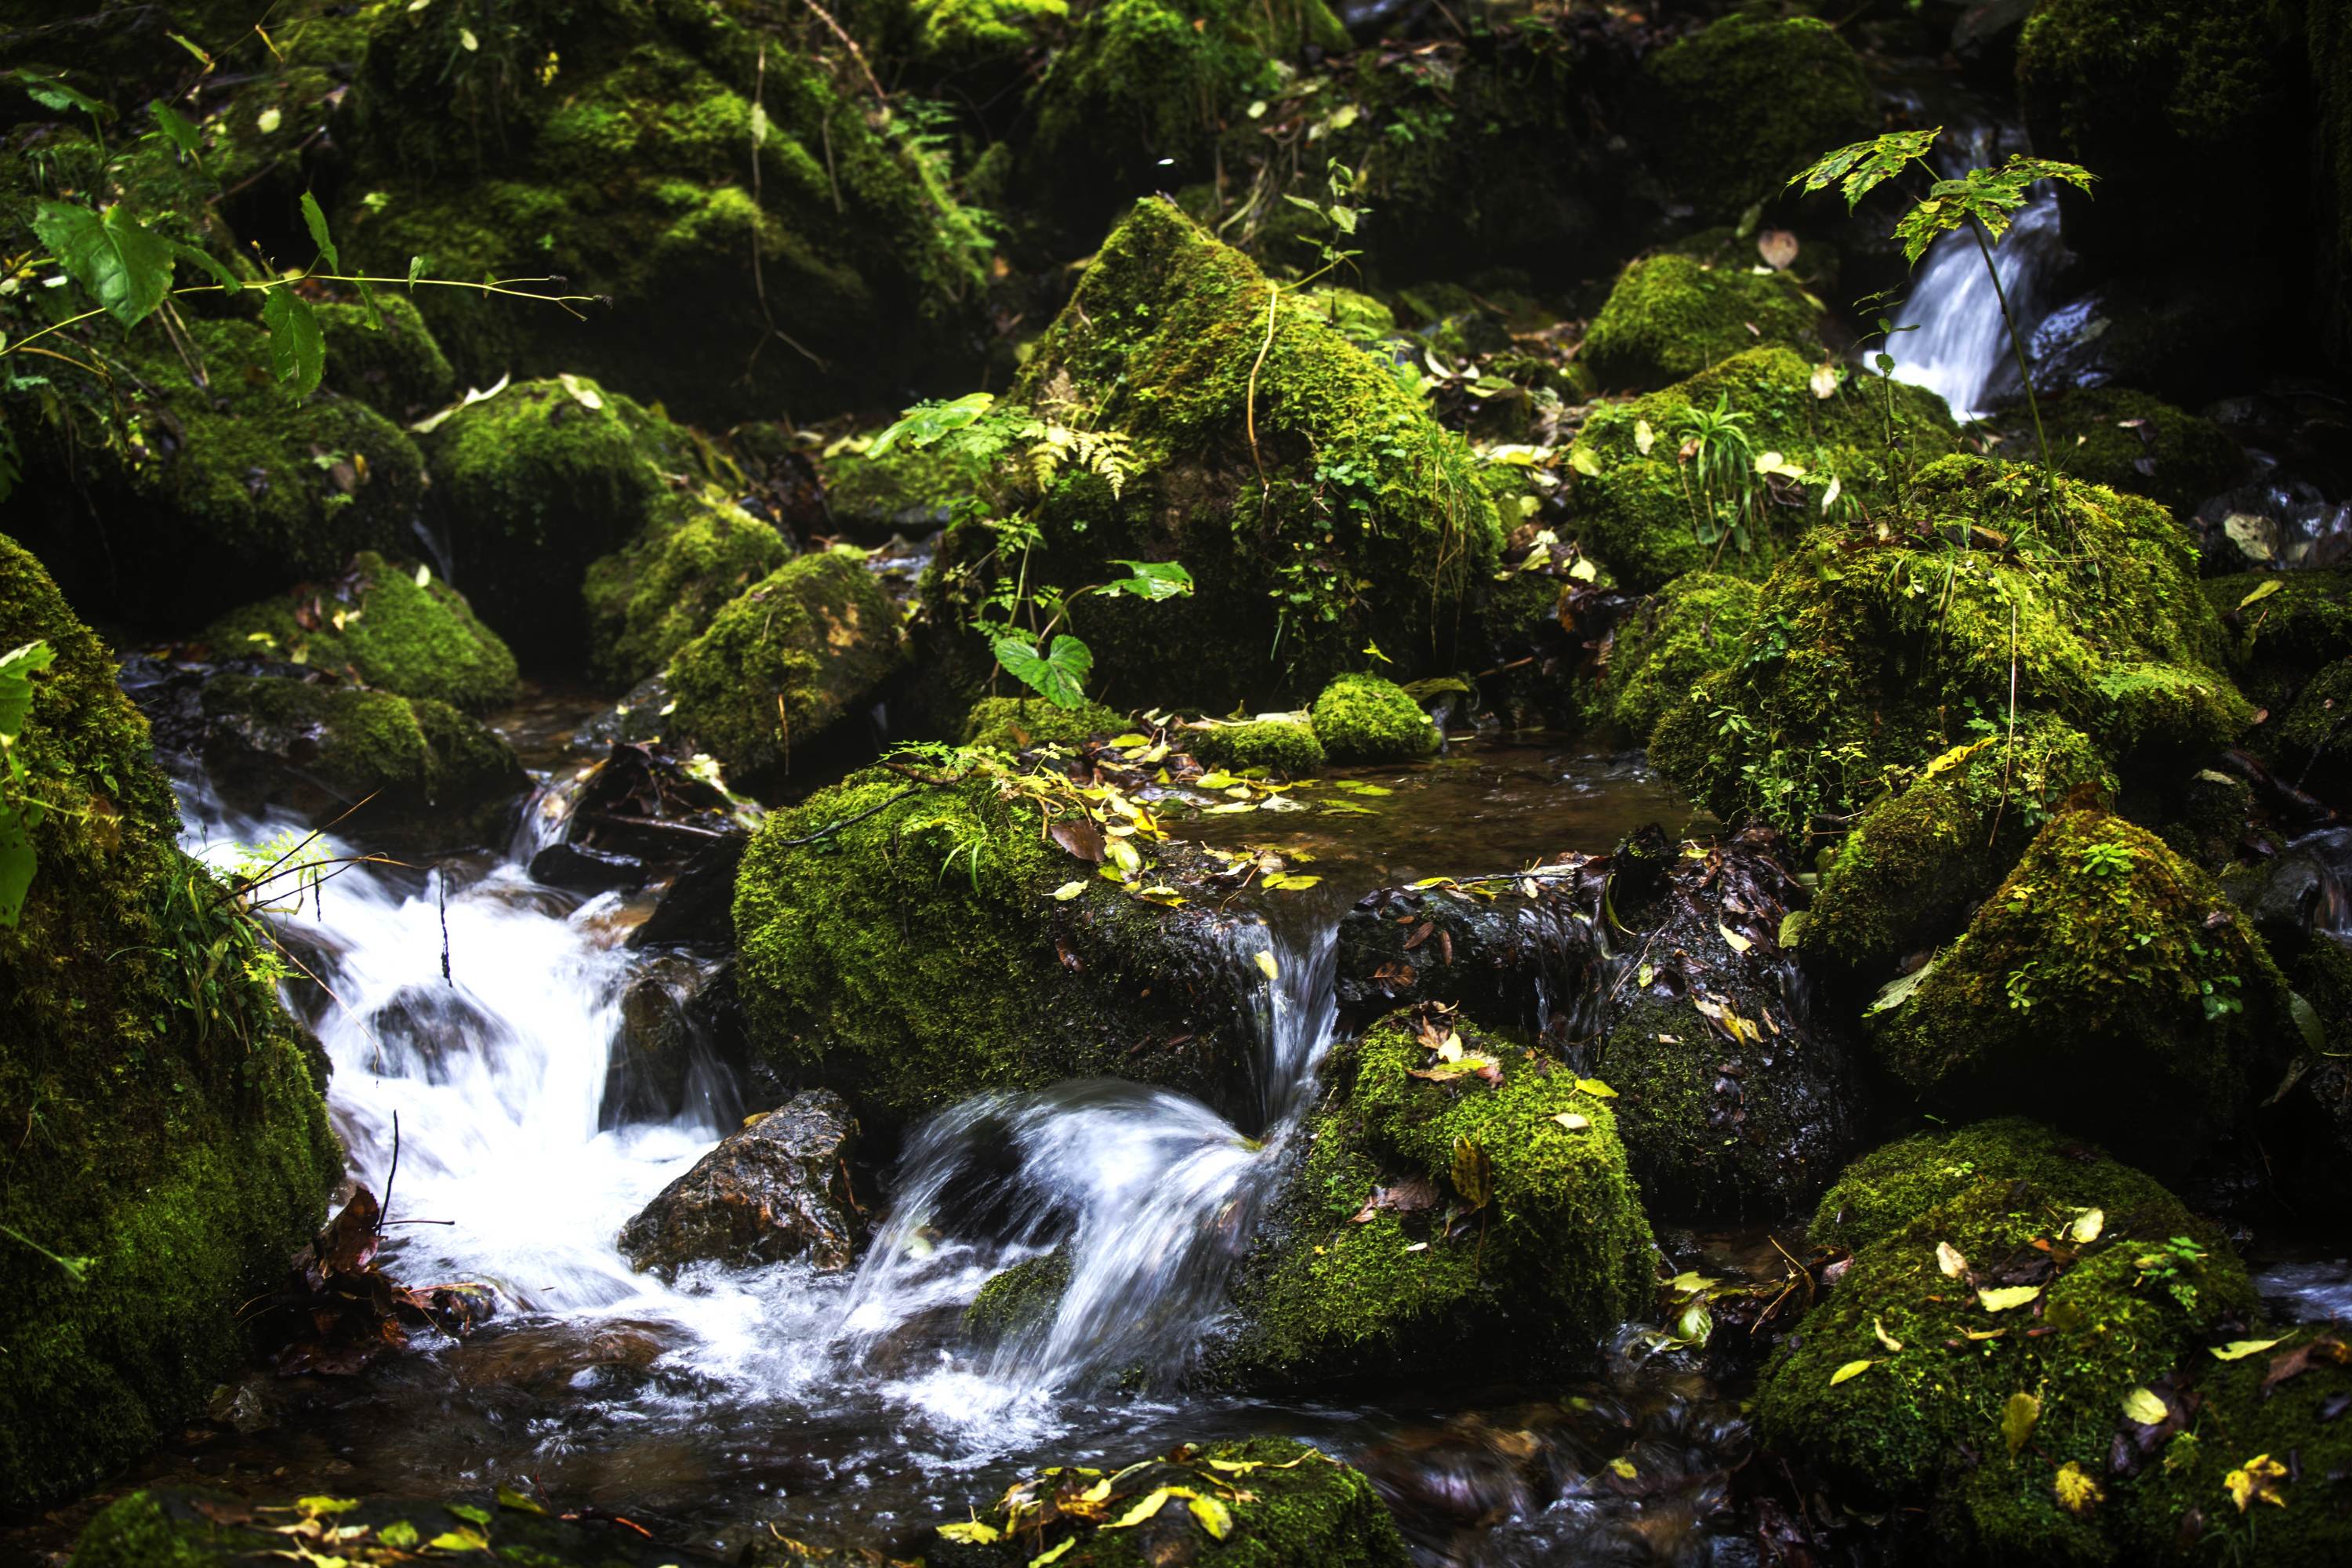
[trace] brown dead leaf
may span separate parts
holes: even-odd
[[[1101,834],[1095,825],[1081,818],[1065,818],[1053,823],[1048,830],[1054,840],[1074,857],[1090,863],[1100,863],[1104,855],[1104,841]]]

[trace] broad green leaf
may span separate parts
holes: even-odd
[[[56,652],[47,642],[37,640],[19,646],[0,658],[0,741],[11,741],[21,733],[29,712],[35,689],[30,677],[53,666]]]
[[[1104,584],[1100,591],[1110,595],[1129,595],[1155,602],[1190,594],[1193,591],[1193,582],[1187,569],[1176,562],[1150,562],[1119,560],[1112,563],[1129,568],[1131,576]]]
[[[338,250],[331,236],[326,218],[312,193],[305,189],[299,198],[300,212],[319,255],[324,258],[331,270],[340,273],[341,269]]]
[[[412,1550],[419,1544],[420,1535],[414,1524],[406,1521],[396,1521],[379,1529],[376,1532],[378,1543],[396,1551]]]
[[[2144,1426],[2159,1425],[2168,1419],[2170,1413],[2165,1402],[2147,1387],[2135,1387],[2122,1400],[2123,1412],[2128,1419]]]
[[[1129,1528],[1153,1518],[1172,1496],[1172,1489],[1163,1487],[1155,1489],[1133,1505],[1126,1513],[1105,1528],[1111,1529]]]
[[[2237,608],[2242,610],[2281,591],[2282,584],[2278,577],[2273,575],[2258,584],[2240,600]]]
[[[195,126],[169,104],[159,99],[151,101],[149,108],[160,132],[180,152],[201,163],[201,134]]]
[[[1234,1527],[1234,1520],[1231,1510],[1223,1501],[1211,1495],[1196,1495],[1188,1499],[1188,1507],[1203,1529],[1214,1539],[1223,1541],[1230,1537]]]
[[[1941,126],[1927,130],[1893,133],[1837,149],[1791,177],[1787,184],[1801,184],[1808,194],[1838,182],[1851,211],[1872,189],[1900,173],[1911,162],[1922,159],[1940,133]]]
[[[429,1551],[457,1552],[487,1552],[489,1549],[487,1535],[478,1531],[469,1529],[446,1531],[432,1539],[426,1544]]]
[[[76,111],[91,115],[102,120],[111,120],[115,112],[110,105],[89,97],[60,79],[19,68],[12,74],[36,101],[44,107],[59,111]]]
[[[1882,987],[1865,1010],[1867,1015],[1892,1010],[1904,1005],[1934,970],[1938,960],[1931,959],[1917,969],[1899,977]]]
[[[1255,955],[1256,965],[1269,981],[1278,979],[1279,968],[1276,959],[1270,951],[1261,949]]]
[[[446,1511],[457,1517],[487,1528],[492,1521],[490,1511],[476,1505],[465,1504],[451,1504],[446,1506]]]
[[[1578,1078],[1575,1083],[1576,1090],[1600,1098],[1617,1098],[1617,1091],[1604,1081],[1588,1078]]]
[[[2103,1231],[2105,1220],[2103,1209],[2095,1207],[2085,1211],[2069,1227],[2069,1238],[2078,1245],[2087,1245],[2096,1240]]]
[[[324,341],[313,307],[289,287],[281,285],[270,289],[263,305],[262,321],[269,334],[268,342],[273,373],[293,401],[299,403],[317,390],[323,374]]]
[[[332,1516],[352,1510],[359,1506],[358,1499],[336,1498],[331,1495],[313,1495],[297,1498],[295,1507],[307,1517]]]
[[[133,325],[157,309],[171,287],[173,252],[171,241],[139,226],[121,203],[108,208],[103,217],[79,205],[43,199],[37,205],[31,226],[64,268],[104,310],[125,326]]]
[[[176,244],[173,248],[177,258],[193,263],[215,279],[226,293],[234,294],[242,290],[244,284],[220,262],[200,248],[184,244]]]
[[[1087,885],[1082,879],[1066,882],[1055,889],[1052,896],[1055,900],[1066,902],[1078,897],[1084,892]]]
[[[1466,1136],[1457,1134],[1454,1142],[1451,1174],[1455,1190],[1475,1208],[1485,1206],[1492,1198],[1491,1159],[1485,1150]]]
[[[937,1526],[937,1532],[946,1540],[962,1544],[983,1545],[992,1544],[1000,1539],[1002,1533],[994,1526],[974,1520],[970,1521]]]
[[[879,458],[902,439],[918,449],[929,446],[946,435],[969,426],[989,412],[995,401],[993,395],[981,391],[950,401],[919,404],[906,410],[900,418],[875,437],[866,455]]]
[[[2002,1408],[2001,1432],[2009,1452],[2013,1455],[2021,1451],[2030,1439],[2041,1415],[2041,1401],[2029,1393],[2018,1392],[2009,1396]]]

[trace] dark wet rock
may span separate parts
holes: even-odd
[[[583,891],[651,889],[655,907],[629,938],[633,947],[731,946],[729,915],[734,876],[751,826],[741,803],[657,747],[616,738],[605,756],[579,776],[553,785],[539,805],[541,815],[554,822],[548,843],[530,862],[534,879]]]
[[[724,1125],[739,1114],[744,1041],[740,1018],[733,1016],[730,964],[666,952],[640,964],[621,999],[621,1026],[610,1057],[599,1121],[606,1126],[643,1121],[666,1121],[691,1110]]]
[[[846,1102],[828,1089],[805,1090],[782,1109],[759,1116],[720,1143],[622,1228],[619,1245],[634,1267],[669,1275],[689,1263],[707,1259],[738,1267],[803,1258],[820,1270],[840,1270],[851,1265],[859,1223],[844,1162],[858,1131]]]
[[[635,891],[646,881],[646,864],[636,857],[570,842],[557,842],[536,853],[529,864],[530,876],[537,881],[579,892]]]
[[[667,1348],[665,1324],[623,1321],[519,1322],[477,1335],[446,1351],[441,1359],[463,1388],[505,1386],[553,1393],[583,1375],[608,1370],[640,1371],[650,1365]]]
[[[535,1568],[673,1568],[690,1553],[656,1542],[640,1527],[619,1521],[561,1519],[533,1499],[502,1489],[495,1503],[486,1495],[478,1502],[383,1497],[361,1500],[321,1496],[272,1505],[220,1493],[159,1488],[132,1491],[112,1503],[90,1523],[75,1545],[72,1560],[78,1568],[234,1568],[287,1555],[290,1543],[319,1544],[327,1531],[338,1531],[333,1555],[348,1561],[402,1561],[430,1542],[447,1539],[454,1543],[435,1552],[488,1553],[478,1561],[533,1564]]]

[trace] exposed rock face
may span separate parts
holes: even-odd
[[[858,1131],[846,1102],[829,1089],[813,1089],[746,1124],[661,1192],[620,1234],[620,1247],[634,1267],[668,1276],[688,1263],[709,1259],[738,1268],[803,1258],[821,1270],[845,1269],[852,1261],[858,1223],[843,1162]]]

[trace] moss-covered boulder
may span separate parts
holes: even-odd
[[[918,537],[947,526],[954,506],[978,498],[988,477],[988,467],[967,455],[895,443],[875,455],[870,436],[851,440],[823,458],[822,474],[827,508],[835,523],[845,530],[871,534],[900,532]]]
[[[1617,621],[1599,699],[1599,715],[1636,742],[1644,741],[1667,708],[1688,700],[1690,691],[1704,678],[1731,665],[1754,620],[1761,591],[1754,582],[1723,573],[1693,572],[1674,579]]]
[[[1066,1247],[1022,1261],[989,1279],[961,1316],[964,1331],[982,1343],[993,1344],[1050,1325],[1070,1282],[1072,1265]]]
[[[1709,222],[1733,222],[1748,207],[1780,195],[1789,178],[1824,152],[1869,136],[1876,127],[1871,89],[1858,55],[1830,25],[1810,16],[1776,19],[1735,13],[1658,51],[1643,66],[1654,164],[1669,187]]]
[[[1436,1016],[1396,1015],[1334,1052],[1326,1068],[1328,1093],[1298,1133],[1302,1148],[1232,1287],[1237,1320],[1231,1338],[1211,1354],[1221,1379],[1256,1385],[1309,1383],[1392,1367],[1403,1357],[1423,1367],[1459,1360],[1486,1372],[1582,1352],[1616,1322],[1644,1309],[1654,1295],[1651,1237],[1609,1100],[1582,1087],[1573,1070],[1507,1037]]]
[[[1191,574],[1193,594],[1149,602],[1131,595],[1088,595],[1071,601],[1070,624],[1093,650],[1096,684],[1111,702],[1223,712],[1243,702],[1303,701],[1377,641],[1404,679],[1446,670],[1462,612],[1499,556],[1500,526],[1463,439],[1439,426],[1381,363],[1268,284],[1253,264],[1161,199],[1141,201],[1108,237],[1011,394],[1070,427],[1125,436],[1131,454],[1118,481],[1097,468],[1065,464],[1029,508],[1045,538],[1027,558],[1028,581],[1074,590],[1127,576],[1121,560],[1179,561]],[[953,526],[926,587],[932,617],[944,626],[966,621],[996,581],[996,537],[976,520]]]
[[[1085,702],[1066,710],[1034,696],[983,698],[974,705],[965,721],[962,741],[968,745],[988,747],[1009,754],[1048,744],[1074,748],[1089,740],[1122,735],[1133,728],[1129,716],[1097,703]]]
[[[1925,1510],[1919,1550],[1940,1560],[2097,1564],[2117,1560],[2107,1532],[2116,1507],[2108,1456],[2125,1426],[2125,1397],[2204,1355],[2206,1335],[2251,1315],[2255,1302],[2242,1268],[2220,1236],[2146,1176],[2027,1123],[2007,1122],[1912,1138],[1865,1156],[1822,1201],[1814,1236],[1853,1248],[1852,1264],[1769,1365],[1758,1399],[1760,1433],[1770,1446],[1808,1465],[1857,1506]]]
[[[1443,737],[1419,703],[1393,681],[1370,674],[1345,674],[1332,680],[1316,699],[1310,712],[1313,733],[1327,756],[1342,763],[1382,763],[1417,760],[1436,752]]]
[[[2090,809],[2053,818],[1953,945],[1882,999],[1873,1018],[1885,1063],[1928,1102],[1969,1115],[2029,1108],[2160,1170],[2183,1170],[2213,1137],[2242,1123],[2254,1094],[2268,1094],[2299,1040],[2284,981],[2261,940],[2246,929],[2218,886],[2145,828]]]
[[[2283,719],[2273,719],[2263,740],[2265,751],[2284,781],[2332,803],[2352,803],[2352,659],[2340,659],[2314,674]]]
[[[1412,1558],[1383,1501],[1368,1478],[1313,1447],[1281,1437],[1260,1437],[1192,1447],[1110,1468],[1054,1466],[1015,1482],[984,1515],[972,1508],[924,1543],[924,1561],[940,1568],[1023,1568],[1042,1554],[1075,1568],[1136,1568],[1178,1562],[1205,1568],[1406,1568]],[[1131,1526],[1121,1522],[1157,1494],[1162,1504]],[[977,1542],[968,1526],[975,1521],[989,1526],[991,1539]]]
[[[791,773],[795,749],[805,763],[823,757],[837,726],[867,700],[902,658],[898,616],[858,550],[847,546],[789,561],[729,603],[701,634],[677,650],[659,680],[667,700],[655,721],[680,748],[709,752],[740,783],[751,783]]]
[[[2230,668],[2247,695],[2276,716],[2286,712],[2304,686],[2320,668],[2352,655],[2352,569],[2336,567],[2240,573],[2204,580],[2200,585],[2219,616],[2226,639]]]
[[[113,657],[67,607],[43,568],[16,542],[0,536],[0,642],[47,642],[55,661],[38,676],[12,755],[26,772],[10,802],[47,805],[27,836],[36,865],[18,916],[0,927],[0,964],[10,995],[0,1034],[0,1111],[36,1132],[16,1147],[0,1202],[0,1334],[9,1372],[0,1382],[0,1500],[20,1510],[92,1486],[184,1422],[248,1347],[237,1310],[281,1274],[287,1255],[318,1225],[341,1159],[327,1123],[312,1058],[267,980],[273,951],[176,846],[180,819],[138,712],[117,689]]]
[[[1181,742],[1200,760],[1241,771],[1262,769],[1295,779],[1320,773],[1326,760],[1326,745],[1312,721],[1298,715],[1271,715],[1236,722],[1204,722],[1183,731]],[[1426,717],[1416,706],[1415,713],[1426,730]]]
[[[429,698],[476,712],[506,703],[515,697],[519,679],[513,657],[498,637],[475,618],[466,599],[427,569],[401,566],[370,551],[354,557],[346,572],[326,583],[298,584],[286,595],[247,605],[218,619],[200,635],[217,657],[256,656],[341,672],[356,681],[404,697]]]
[[[457,395],[456,374],[410,295],[384,292],[373,297],[373,310],[359,302],[328,301],[315,307],[324,345],[326,384],[404,425],[425,418]]]
[[[1955,747],[1937,757],[1898,790],[1871,804],[1829,860],[1802,931],[1804,951],[1835,965],[1864,973],[1885,972],[1909,954],[1922,955],[1957,933],[1969,913],[2008,873],[2041,826],[2066,806],[2111,802],[2116,786],[2111,769],[2086,739],[2061,718],[2036,714],[2011,734],[2002,731]]]
[[[1689,256],[1669,252],[1635,260],[1620,275],[1601,312],[1590,324],[1579,357],[1607,389],[1653,392],[1759,346],[1786,347],[1810,359],[1820,359],[1822,306],[1787,273],[1758,268],[1754,262],[1713,268]]]
[[[785,47],[727,9],[683,0],[531,0],[487,19],[447,5],[370,12],[364,58],[342,118],[356,172],[334,226],[345,256],[376,272],[400,274],[421,253],[444,278],[561,276],[562,291],[610,300],[567,310],[454,289],[418,289],[416,299],[460,378],[486,387],[500,375],[578,371],[719,424],[793,405],[820,388],[835,404],[881,391],[960,347],[964,309],[980,279],[981,237],[928,155],[868,120],[858,64],[828,69],[832,36],[812,28],[815,47]]]
[[[1739,353],[1667,389],[1594,410],[1570,447],[1570,521],[1583,548],[1612,569],[1623,587],[1648,592],[1689,571],[1710,570],[1761,577],[1802,530],[1832,479],[1846,492],[1889,494],[1906,468],[1956,449],[1957,439],[1948,412],[1936,394],[1904,384],[1845,376],[1823,398],[1814,383],[1815,365],[1790,349],[1766,347]],[[1738,496],[1713,494],[1678,451],[1700,423],[1719,413],[1737,419],[1738,466],[1750,471],[1751,499],[1743,510]],[[1754,458],[1774,451],[1804,472],[1805,483],[1780,490],[1752,474]],[[1888,447],[1890,417],[1899,451]],[[1725,538],[1727,521],[1738,531]]]
[[[588,563],[582,588],[587,610],[591,670],[614,685],[631,685],[656,672],[711,625],[723,608],[792,557],[793,545],[772,524],[711,493],[698,491],[661,498],[639,531],[618,550]]]
[[[2120,766],[2173,764],[2232,742],[2252,711],[2221,672],[2222,630],[2196,583],[2194,552],[2185,532],[2152,502],[2060,479],[2043,503],[2036,477],[1982,459],[1951,457],[1918,473],[1908,499],[1919,532],[1881,538],[1869,523],[1822,525],[1775,569],[1737,661],[1664,715],[1652,738],[1651,759],[1692,795],[1726,818],[1750,814],[1801,830],[1821,813],[1846,816],[1877,797],[1890,777],[1922,766],[1969,733],[1971,721],[2005,729],[2012,698],[2019,712],[2053,711],[2076,725]]]
[[[2249,467],[2243,449],[2217,425],[2149,395],[2118,387],[2093,387],[2043,401],[2041,413],[2053,463],[2074,479],[2153,499],[2186,524],[2200,503],[2233,484]],[[2028,411],[2013,408],[1994,422],[2003,440],[2001,450],[2021,460],[2039,458],[2037,443]]]
[[[269,1506],[230,1496],[158,1488],[133,1490],[111,1503],[90,1522],[76,1543],[71,1562],[79,1568],[238,1568],[285,1552],[289,1527],[314,1524],[318,1533],[351,1531],[334,1542],[347,1561],[415,1559],[420,1550],[466,1552],[478,1562],[532,1568],[674,1568],[681,1554],[677,1547],[656,1544],[638,1530],[555,1518],[540,1507],[433,1499],[308,1497]],[[427,1547],[436,1541],[466,1542],[464,1546]]]
[[[788,1081],[826,1084],[850,1098],[865,1127],[880,1133],[987,1089],[1036,1089],[1068,1077],[1111,1076],[1172,1085],[1213,1100],[1226,1094],[1254,1039],[1236,953],[1229,919],[1191,902],[1174,909],[1132,897],[1039,828],[1047,800],[1067,823],[1062,837],[1100,855],[1074,814],[1078,800],[1056,774],[1026,775],[990,752],[973,752],[961,773],[912,777],[883,768],[861,773],[766,819],[746,853],[735,889],[738,985],[761,1052]],[[1177,876],[1167,861],[1185,852],[1162,845],[1155,878]]]

